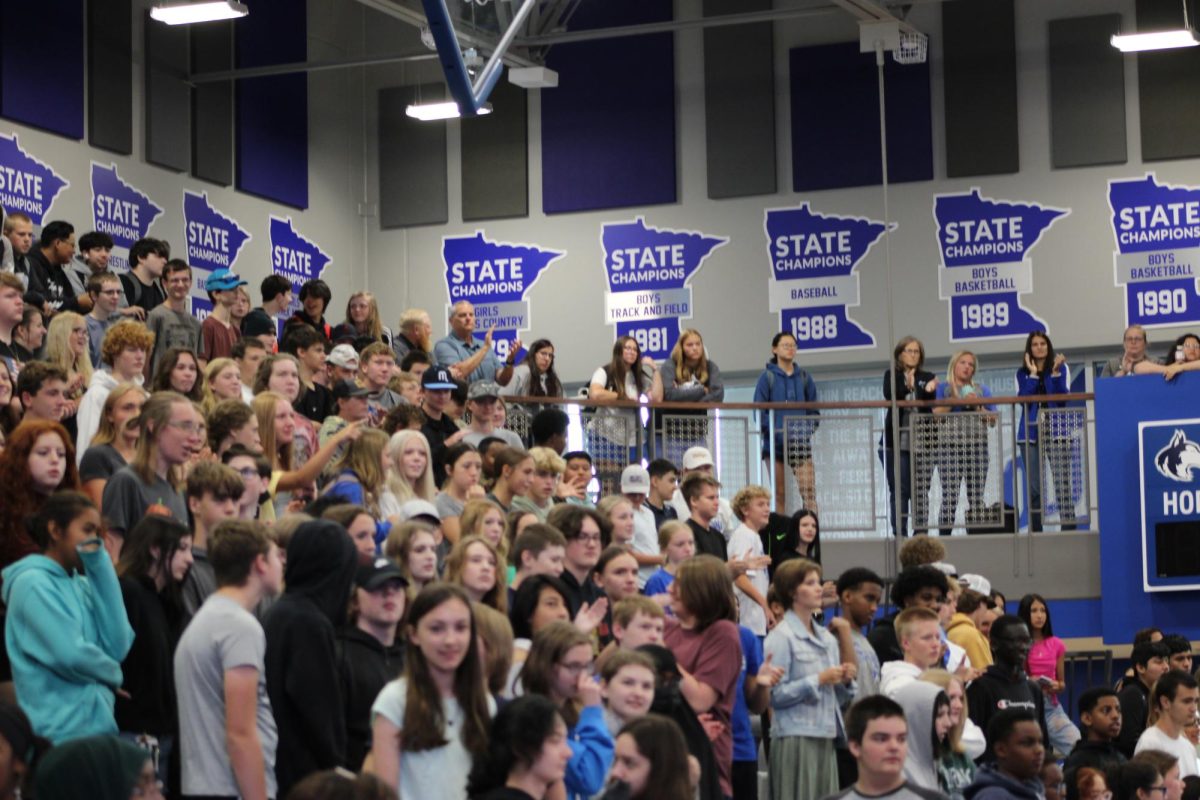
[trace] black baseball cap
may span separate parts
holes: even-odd
[[[355,586],[368,591],[373,591],[383,587],[388,581],[397,580],[405,589],[410,585],[397,565],[388,558],[376,558],[369,563],[358,567],[355,576]]]
[[[334,399],[343,399],[357,397],[365,397],[369,395],[369,390],[364,387],[359,386],[353,382],[348,380],[338,381],[333,390]]]
[[[439,367],[439,368],[430,367],[423,371],[421,383],[423,388],[437,390],[453,390],[458,387],[448,369]]]

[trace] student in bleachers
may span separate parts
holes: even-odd
[[[971,667],[977,670],[984,670],[993,663],[989,642],[980,630],[980,626],[990,611],[986,595],[965,588],[957,599],[956,610],[946,631],[947,638],[965,650]]]
[[[103,509],[109,524],[108,532],[119,539],[143,517],[151,506],[162,507],[179,522],[187,520],[187,507],[178,489],[181,467],[201,450],[205,441],[204,420],[193,403],[181,395],[171,392],[158,392],[147,400],[139,417],[140,435],[137,450],[132,461],[112,475],[103,491]]]
[[[998,408],[993,404],[982,405],[947,405],[934,407],[933,414],[943,415],[938,450],[938,472],[941,485],[941,506],[938,516],[941,536],[949,536],[955,526],[960,489],[965,482],[969,504],[964,518],[968,526],[987,518],[983,499],[990,463],[988,453],[989,428],[996,425]],[[963,349],[952,356],[947,369],[946,381],[937,386],[937,399],[989,398],[993,394],[988,387],[975,381],[977,360],[974,353]],[[954,417],[965,412],[967,417]]]
[[[604,718],[610,734],[614,739],[625,724],[648,713],[654,698],[656,675],[654,663],[650,657],[634,650],[622,650],[613,653],[600,671],[601,685],[601,695],[604,701]]]
[[[1135,755],[1145,750],[1158,750],[1169,753],[1179,759],[1180,774],[1184,777],[1199,774],[1195,749],[1183,733],[1187,722],[1195,718],[1200,691],[1195,678],[1179,670],[1170,670],[1156,682],[1151,695],[1151,712],[1148,726],[1139,737],[1135,749]]]
[[[226,400],[242,400],[239,368],[233,358],[217,358],[209,361],[204,373],[204,379],[203,383],[205,395],[202,405],[207,413],[220,402]]]
[[[182,603],[186,620],[190,620],[199,610],[204,601],[218,588],[216,575],[208,554],[209,542],[212,534],[221,522],[236,518],[244,484],[240,476],[231,467],[211,462],[201,462],[190,471],[186,484],[186,501],[191,517],[191,539],[193,563],[182,585]]]
[[[401,430],[391,435],[384,450],[384,460],[387,465],[385,486],[380,497],[380,511],[385,516],[399,514],[402,505],[412,499],[418,499],[435,502],[437,491],[433,477],[430,447],[423,434],[416,430]]]
[[[6,446],[0,456],[0,570],[27,556],[41,552],[42,548],[27,529],[25,520],[40,510],[54,493],[61,490],[79,491],[80,487],[69,436],[59,423],[47,421],[26,421],[9,435]]]
[[[1006,710],[1019,709],[1033,714],[1041,727],[1041,738],[1043,743],[1048,740],[1045,722],[1044,697],[1040,687],[1026,676],[1025,668],[1032,642],[1028,627],[1020,618],[1012,615],[1003,615],[993,625],[990,641],[994,663],[967,687],[968,708],[971,719],[987,733],[988,749],[979,763],[986,763],[993,756],[992,747],[996,741],[989,727],[992,720]]]
[[[64,370],[67,375],[66,397],[70,403],[64,415],[64,419],[74,419],[78,410],[78,404],[91,379],[93,368],[90,354],[88,329],[83,317],[74,312],[61,312],[52,319],[47,332],[46,343],[46,360]]]
[[[177,646],[174,662],[179,711],[183,795],[258,798],[278,797],[274,770],[278,734],[268,695],[265,665],[266,638],[261,625],[251,613],[263,599],[276,595],[282,589],[283,567],[280,552],[264,525],[233,519],[220,525],[213,535],[209,552],[218,587],[187,627]]]
[[[280,731],[275,772],[281,796],[310,772],[342,766],[346,759],[346,726],[337,665],[336,632],[345,623],[350,593],[358,563],[357,551],[343,527],[330,521],[315,520],[299,526],[287,546],[284,592],[266,614],[263,624],[266,640],[266,676],[272,711]]]
[[[1183,792],[1185,777],[1197,777],[1196,775],[1186,776],[1181,776],[1181,767],[1185,759],[1178,756],[1177,754],[1155,749],[1147,749],[1137,753],[1132,760],[1133,763],[1147,763],[1154,767],[1163,780],[1166,790],[1163,796],[1168,800],[1181,800]],[[1192,755],[1191,760],[1195,761]]]
[[[607,542],[605,546],[616,545],[630,549],[632,545],[634,534],[634,516],[632,504],[622,495],[610,494],[600,500],[596,507],[606,523],[605,529]]]
[[[568,764],[564,781],[568,798],[587,798],[600,791],[613,759],[613,741],[605,726],[600,690],[593,678],[593,658],[591,641],[588,635],[567,622],[552,622],[535,634],[529,653],[521,673],[521,681],[525,694],[537,693],[549,697],[558,707],[568,726],[567,734],[573,754]]]
[[[1042,490],[1043,461],[1049,462],[1062,530],[1074,530],[1075,512],[1071,489],[1071,440],[1055,434],[1054,430],[1038,431],[1039,409],[1064,407],[1062,402],[1041,403],[1032,402],[1022,405],[1018,439],[1023,454],[1028,482],[1029,531],[1041,531],[1044,512]],[[1035,331],[1027,336],[1023,363],[1016,375],[1019,396],[1066,394],[1070,391],[1070,369],[1062,353],[1057,353],[1045,332]]]
[[[198,358],[206,358],[201,335],[201,323],[190,313],[189,296],[193,281],[191,269],[183,259],[172,259],[165,264],[162,282],[166,289],[165,301],[148,310],[145,326],[154,338],[154,345],[149,359],[147,375],[156,375],[161,362],[168,349],[182,349],[191,352]]]
[[[568,542],[564,552],[564,569],[560,577],[571,592],[568,598],[572,615],[577,613],[586,605],[607,605],[598,588],[588,577],[597,562],[601,551],[601,518],[594,509],[568,504],[558,504],[548,516],[546,523],[559,530]]]
[[[374,540],[375,528],[375,521],[366,508],[355,504],[339,503],[322,511],[320,518],[332,521],[345,528],[362,560],[373,561],[376,553],[376,545]]]
[[[242,398],[244,402],[249,403],[254,399],[254,393],[252,388],[259,367],[270,351],[258,338],[247,334],[234,345],[232,356],[239,369],[240,378],[242,385]],[[272,326],[272,338],[274,337]]]
[[[27,716],[15,702],[3,701],[0,705],[0,737],[10,754],[0,765],[0,796],[5,800],[18,800],[22,797],[33,797],[33,786],[37,769],[43,757],[51,747],[50,742],[43,737],[36,735]]]
[[[1008,708],[991,717],[987,730],[987,737],[995,761],[987,763],[978,771],[974,782],[965,790],[964,795],[969,800],[1042,800],[1044,792],[1040,776],[1045,757],[1043,724],[1037,714],[1024,708]]]
[[[284,330],[285,339],[292,327],[299,325],[309,325],[328,340],[331,336],[331,327],[325,319],[324,315],[332,298],[332,293],[327,283],[319,279],[312,279],[305,282],[302,286],[298,298],[302,307],[285,321]]]
[[[548,699],[539,695],[529,695],[516,699],[503,707],[492,722],[487,750],[475,760],[468,782],[468,795],[479,800],[545,800],[551,788],[562,781],[572,752],[568,742],[566,724],[556,706]]]
[[[959,678],[943,669],[931,669],[921,674],[919,681],[932,683],[942,689],[947,696],[951,727],[947,739],[942,745],[937,765],[939,789],[953,800],[961,800],[964,790],[973,781],[976,771],[974,759],[984,752],[986,745],[984,733],[970,719],[966,710],[965,691],[963,683]]]
[[[884,694],[895,699],[900,688],[916,680],[923,671],[940,665],[943,649],[939,634],[938,618],[936,613],[925,607],[905,608],[896,618],[894,625],[904,655],[903,659],[887,662],[882,665],[879,689]]]
[[[461,586],[471,598],[472,602],[481,603],[502,613],[507,613],[506,571],[495,547],[487,540],[479,536],[468,536],[459,540],[447,556],[445,564],[445,581]]]
[[[1059,701],[1059,697],[1065,690],[1065,662],[1066,648],[1061,639],[1053,635],[1050,613],[1045,599],[1039,594],[1028,594],[1021,598],[1017,614],[1026,624],[1033,636],[1033,644],[1027,658],[1026,670],[1029,676],[1039,684],[1045,696],[1046,725],[1049,735],[1049,745],[1060,754],[1070,753],[1080,738],[1080,733]]]
[[[926,607],[936,612],[944,601],[947,589],[946,575],[930,565],[904,568],[897,577],[891,591],[891,600],[901,611],[912,606]],[[903,655],[894,625],[897,614],[879,619],[867,636],[881,663],[903,659]]]
[[[1127,759],[1133,756],[1140,736],[1145,729],[1152,706],[1150,700],[1152,689],[1169,668],[1169,649],[1161,642],[1145,641],[1135,645],[1131,654],[1131,663],[1135,678],[1125,680],[1118,696],[1120,706],[1121,728],[1117,743],[1119,750]]]
[[[930,790],[940,790],[938,768],[943,749],[948,746],[948,737],[952,725],[948,697],[939,687],[929,682],[913,680],[896,689],[890,696],[904,708],[908,729],[908,745],[904,768],[905,777],[909,783]]]
[[[134,634],[133,643],[121,666],[124,682],[116,698],[115,719],[123,737],[131,741],[144,736],[154,757],[160,781],[166,782],[171,753],[178,736],[178,723],[173,667],[175,646],[183,630],[184,619],[180,587],[193,562],[191,534],[186,525],[163,516],[151,515],[140,521],[129,533],[117,567],[127,617]]]
[[[1179,670],[1192,675],[1193,661],[1191,644],[1187,637],[1174,633],[1163,635],[1162,642],[1167,645],[1169,653],[1168,663],[1171,669]]]
[[[878,656],[862,630],[874,620],[883,591],[883,581],[874,571],[857,566],[843,572],[837,581],[836,590],[840,602],[841,614],[850,624],[850,635],[856,656],[857,670],[856,678],[858,693],[864,697],[878,692],[881,670]]]
[[[190,349],[172,348],[161,353],[150,385],[150,392],[171,391],[182,395],[195,403],[202,403],[205,397],[204,377],[194,352]]]
[[[534,477],[535,462],[532,456],[521,448],[501,447],[494,457],[495,480],[487,496],[506,513],[511,510],[513,499],[527,493]]]
[[[41,760],[30,795],[52,800],[124,800],[128,798],[146,798],[150,800],[159,800],[163,795],[156,779],[150,755],[147,751],[131,743],[107,736],[92,736],[50,749]]]
[[[394,527],[383,545],[383,554],[399,566],[409,584],[409,598],[415,597],[424,586],[437,580],[438,576],[438,538],[434,527],[422,520],[411,520]]]
[[[663,566],[656,570],[647,581],[643,591],[647,596],[654,597],[665,595],[670,585],[675,579],[679,566],[685,561],[693,557],[696,553],[694,535],[690,526],[683,522],[672,519],[663,524],[659,531],[659,544],[664,560]]]
[[[134,632],[128,623],[116,573],[100,538],[103,523],[93,503],[77,491],[54,493],[27,522],[28,534],[39,551],[3,569],[3,599],[7,608],[5,639],[18,701],[38,734],[56,743],[96,734],[114,734],[118,731],[114,715],[114,688],[122,685],[121,663],[133,644]]]
[[[633,721],[623,728],[617,737],[611,787],[603,796],[603,800],[692,800],[696,794],[693,768],[682,732],[672,720],[656,714],[651,714]]]
[[[731,505],[740,524],[730,533],[728,550],[737,556],[760,557],[764,555],[762,540],[757,532],[769,522],[771,495],[766,488],[759,486],[746,486],[737,492]],[[739,624],[751,630],[760,642],[766,636],[768,628],[777,622],[767,605],[766,595],[770,582],[767,570],[751,570],[737,577],[734,582],[735,594],[738,600]]]
[[[533,459],[535,470],[525,494],[513,498],[512,509],[531,512],[537,516],[539,522],[543,522],[555,503],[555,491],[565,469],[565,461],[551,449],[543,447],[533,447],[528,452]]]
[[[393,337],[391,329],[382,323],[376,298],[371,292],[359,291],[352,294],[347,303],[344,322],[333,329],[330,338],[334,343],[346,342],[352,344],[360,339],[372,342],[382,342],[392,347]]]
[[[444,532],[448,540],[454,543],[459,538],[461,529],[460,520],[465,504],[471,499],[483,496],[484,492],[479,485],[481,463],[480,454],[472,447],[461,442],[444,450],[443,465],[445,473],[440,482],[442,490],[438,492],[433,501],[442,518]]]
[[[122,318],[119,307],[123,298],[119,276],[112,273],[104,272],[88,277],[86,284],[87,292],[92,305],[91,309],[84,318],[88,329],[89,343],[89,355],[93,369],[98,369],[101,365],[100,355],[103,337],[108,328]]]
[[[147,354],[155,339],[140,322],[124,321],[110,327],[105,334],[101,348],[101,358],[104,368],[95,371],[80,404],[77,420],[77,459],[82,460],[82,452],[86,451],[98,429],[104,403],[110,391],[122,383],[144,384],[143,375]]]
[[[600,648],[604,647],[613,641],[612,626],[612,610],[615,605],[626,598],[637,595],[637,563],[627,548],[614,544],[604,549],[590,577],[607,600],[608,613],[597,631]]]
[[[1073,776],[1068,772],[1065,777],[1067,800],[1100,800],[1112,797],[1105,771],[1091,767],[1082,767],[1075,772]],[[1110,774],[1117,774],[1119,765],[1115,765],[1111,770]]]
[[[434,800],[464,800],[472,759],[482,755],[488,747],[489,722],[497,706],[484,685],[475,625],[468,596],[461,588],[440,582],[422,589],[410,606],[407,624],[408,644],[402,676],[385,687],[372,708],[372,771],[405,797],[419,797]]]
[[[1123,723],[1120,706],[1116,691],[1104,686],[1087,689],[1080,696],[1077,703],[1082,732],[1082,738],[1067,756],[1063,767],[1066,780],[1071,783],[1072,772],[1089,767],[1105,772],[1125,762],[1126,758],[1116,745]]]

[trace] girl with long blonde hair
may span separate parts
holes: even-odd
[[[123,383],[117,385],[109,394],[104,403],[98,431],[79,465],[80,478],[84,492],[100,509],[103,491],[108,479],[119,469],[132,461],[137,449],[140,430],[138,419],[149,393],[136,383]]]
[[[386,444],[384,459],[387,465],[386,484],[379,500],[380,509],[386,517],[398,514],[402,505],[409,500],[420,499],[433,502],[437,494],[432,472],[432,457],[428,439],[419,431],[406,429],[395,432]]]
[[[445,567],[445,580],[463,587],[475,602],[479,602],[500,612],[507,613],[506,571],[503,560],[497,549],[492,543],[480,536],[471,536],[460,539],[447,557]]]
[[[220,357],[209,361],[204,370],[204,398],[201,404],[207,415],[220,402],[224,400],[242,400],[240,373],[240,368],[232,358]]]
[[[85,318],[74,312],[61,312],[54,316],[49,326],[46,339],[46,360],[63,368],[68,374],[67,389],[70,399],[74,402],[78,401],[89,384],[93,373],[90,350],[88,329]]]
[[[392,331],[382,324],[377,302],[373,294],[364,290],[352,294],[348,299],[345,320],[332,331],[331,340],[335,343],[345,342],[351,343],[360,338],[367,338],[387,344],[391,347]]]
[[[342,456],[333,466],[334,480],[325,487],[322,494],[344,498],[348,502],[365,507],[376,520],[376,544],[380,543],[386,538],[392,527],[380,508],[380,498],[386,487],[385,452],[389,440],[385,433],[376,429],[365,429],[357,439],[351,443]]]

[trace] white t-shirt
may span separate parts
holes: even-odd
[[[640,423],[636,409],[598,407],[591,425],[591,430],[609,441],[632,447],[636,447]],[[629,370],[626,374],[624,385],[624,399],[636,401],[639,397],[633,371]],[[600,367],[592,374],[591,383],[606,386],[607,376],[604,367]],[[620,424],[617,420],[625,420],[624,425]]]
[[[1180,779],[1200,774],[1197,764],[1197,752],[1185,736],[1171,738],[1156,725],[1146,728],[1139,738],[1135,748],[1135,754],[1147,750],[1158,750],[1177,757],[1180,770]]]
[[[634,511],[634,533],[632,541],[632,548],[636,552],[648,555],[660,555],[661,551],[658,542],[658,536],[653,512],[644,503]],[[647,581],[659,567],[647,565],[638,567],[638,581],[639,589],[643,589]]]
[[[735,584],[734,587],[738,602],[740,624],[751,630],[756,636],[763,637],[767,632],[767,624],[765,612],[759,604],[753,600]],[[753,558],[764,554],[760,535],[743,523],[739,523],[730,536],[728,543],[729,556],[741,558],[748,550]],[[756,591],[765,599],[769,586],[768,570],[764,569],[756,569],[746,574]]]
[[[402,798],[421,798],[425,800],[467,800],[466,783],[473,761],[461,738],[464,715],[461,707],[454,698],[443,698],[447,744],[435,749],[418,752],[402,752],[400,759],[399,794]],[[381,715],[403,732],[407,684],[403,677],[388,683],[380,693],[372,708],[372,716]],[[494,699],[489,695],[487,699],[489,718],[495,715],[496,708]]]

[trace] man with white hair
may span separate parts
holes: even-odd
[[[400,318],[398,329],[392,340],[392,347],[395,354],[397,363],[401,363],[408,353],[414,350],[426,353],[432,357],[433,344],[432,339],[432,326],[431,319],[427,311],[417,308],[411,308],[403,312]]]
[[[474,308],[469,301],[461,300],[452,307],[449,321],[451,333],[434,345],[434,359],[437,365],[448,369],[459,379],[471,383],[482,381],[492,381],[501,386],[507,385],[512,376],[514,356],[521,348],[520,340],[514,340],[507,360],[501,364],[492,347],[494,326],[490,327],[482,342],[474,337],[476,322]]]

